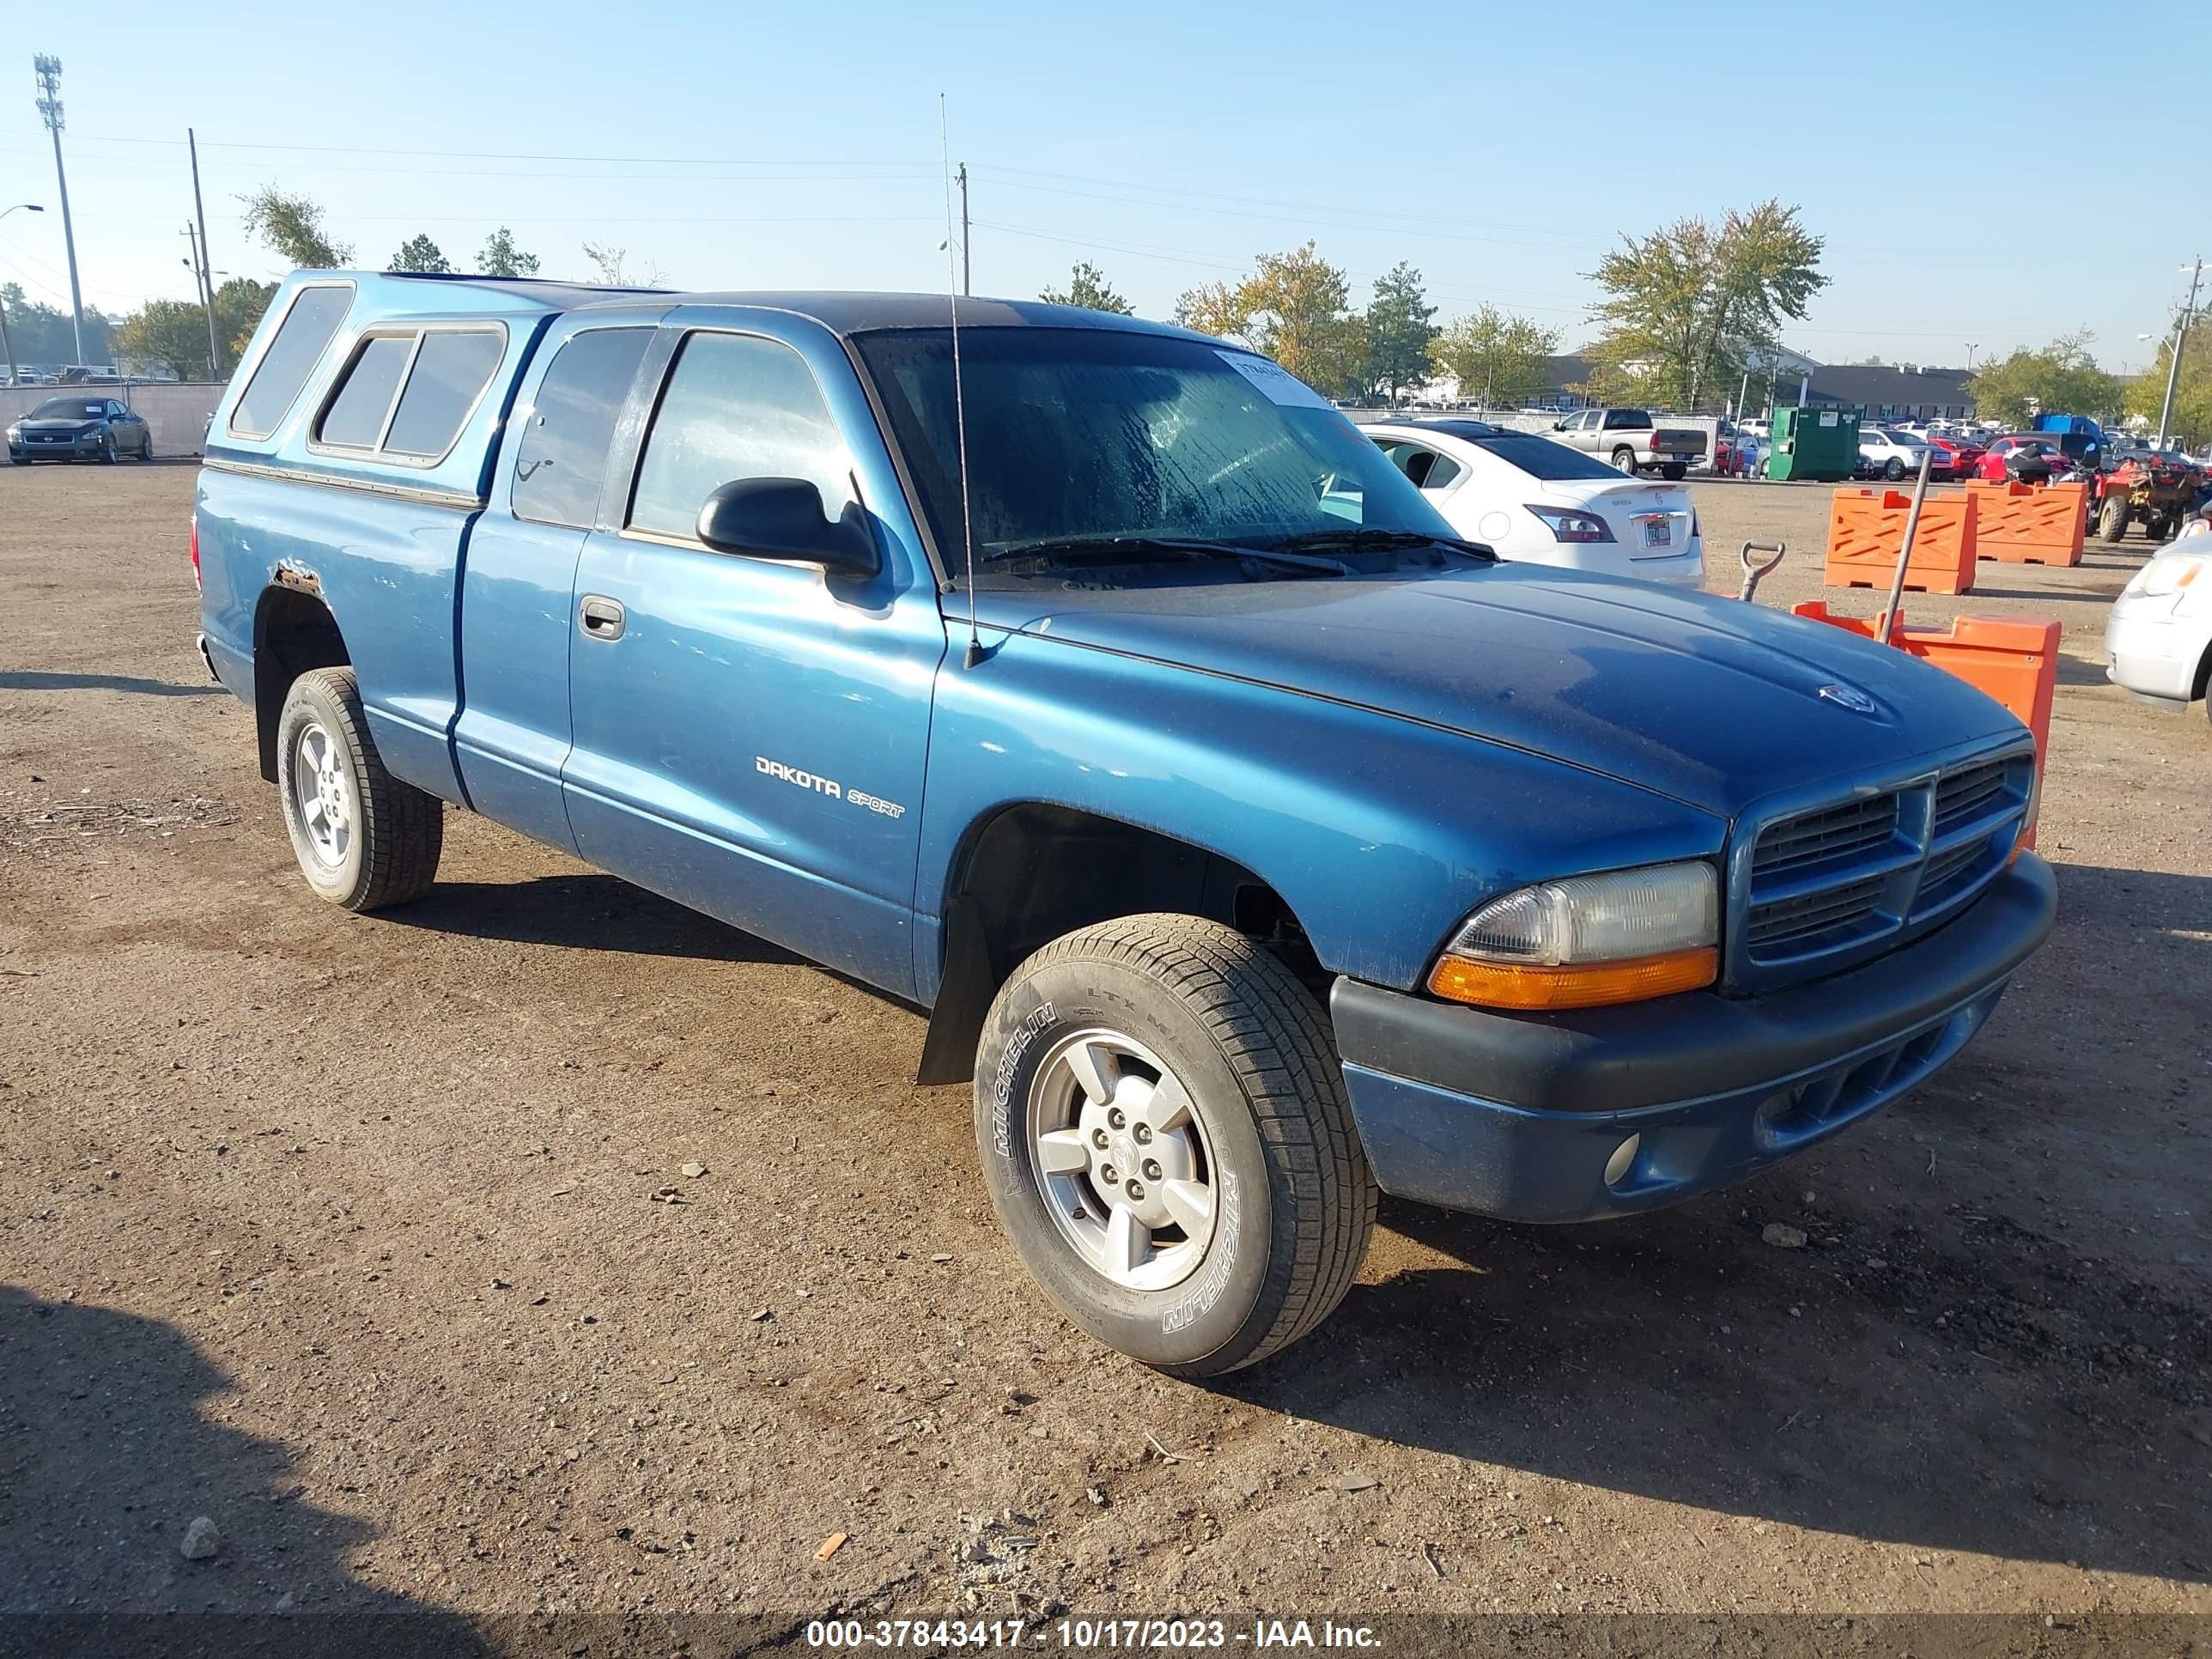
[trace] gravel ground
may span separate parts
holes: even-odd
[[[451,817],[441,885],[422,904],[355,918],[316,902],[297,876],[244,710],[205,683],[185,554],[189,465],[12,471],[0,534],[0,1650],[57,1651],[94,1629],[26,1615],[105,1615],[159,1651],[243,1651],[246,1631],[203,1616],[291,1611],[296,1632],[414,1615],[437,1650],[623,1651],[662,1613],[748,1614],[704,1630],[775,1636],[830,1609],[903,1613],[1511,1614],[1565,1650],[1620,1635],[1583,1614],[1648,1615],[1702,1650],[1768,1619],[1889,1614],[2019,1614],[2039,1640],[2129,1614],[2212,1615],[2205,1109],[2212,1093],[2212,728],[2130,702],[2102,680],[2101,616],[2145,549],[2097,550],[2075,571],[1984,564],[1985,592],[1907,611],[2057,615],[2066,626],[2041,845],[2060,866],[2065,915],[1980,1039],[1938,1082],[1870,1125],[1749,1186],[1633,1223],[1532,1231],[1391,1204],[1358,1287],[1322,1336],[1213,1387],[1166,1380],[1089,1344],[1041,1303],[996,1233],[976,1172],[965,1090],[914,1088],[917,1015],[471,817]],[[1745,537],[1792,544],[1763,602],[1815,597],[1825,495],[1790,485],[1698,484],[1717,580]],[[614,1618],[589,1640],[556,1640],[562,1613]],[[1807,1234],[1797,1250],[1760,1242],[1776,1220]]]

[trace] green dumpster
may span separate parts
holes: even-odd
[[[1774,412],[1766,474],[1771,479],[1835,482],[1850,479],[1859,462],[1859,434],[1864,408],[1813,407],[1778,407]]]

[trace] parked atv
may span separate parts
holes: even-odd
[[[2199,471],[2184,457],[2167,451],[2144,451],[2130,454],[2099,477],[2095,513],[2097,532],[2103,543],[2121,542],[2131,523],[2142,523],[2148,538],[2160,544],[2172,539],[2194,503],[2203,483]]]

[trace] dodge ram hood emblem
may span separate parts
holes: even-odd
[[[1832,702],[1846,709],[1862,714],[1871,715],[1878,713],[1878,705],[1872,696],[1851,686],[1832,683],[1820,687],[1817,695],[1820,698]]]

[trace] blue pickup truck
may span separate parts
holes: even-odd
[[[1750,605],[1498,559],[1451,530],[1340,413],[1263,357],[1177,328],[1048,305],[854,294],[685,295],[333,270],[284,282],[211,424],[192,532],[209,666],[254,712],[260,754],[310,887],[355,911],[420,900],[433,888],[447,807],[474,811],[929,1010],[921,1079],[972,1083],[982,1179],[1016,1251],[1057,1306],[1104,1343],[1183,1376],[1249,1365],[1314,1328],[1353,1282],[1382,1192],[1522,1222],[1590,1221],[1671,1204],[1756,1171],[1879,1110],[1957,1054],[2052,924],[2053,876],[2020,842],[2037,794],[2030,735],[1993,701],[1903,654]]]

